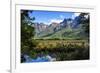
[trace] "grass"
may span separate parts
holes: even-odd
[[[89,42],[86,40],[33,40],[36,42],[36,46],[32,48],[34,49],[32,51],[31,49],[30,55],[32,58],[36,58],[39,54],[39,56],[44,55],[48,55],[48,54],[52,56],[53,57],[55,57],[57,61],[73,60],[84,60],[89,59]]]
[[[36,47],[33,48],[42,49],[51,49],[63,47],[64,48],[68,48],[70,46],[75,48],[79,47],[83,48],[81,47],[88,47],[89,45],[88,41],[86,40],[36,40],[37,44],[36,43]]]

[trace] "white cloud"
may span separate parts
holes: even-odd
[[[75,16],[78,16],[82,13],[74,13]]]
[[[72,15],[72,19],[73,19],[81,14],[82,13],[75,13]]]
[[[64,20],[57,19],[53,19],[49,21],[51,22],[49,23],[57,22],[55,23],[59,23],[63,21]]]
[[[60,18],[62,19],[66,18],[62,15],[60,15]]]
[[[83,16],[87,19],[89,16],[90,15],[87,15]]]

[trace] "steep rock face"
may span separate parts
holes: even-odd
[[[37,32],[38,33],[44,31],[48,29],[52,30],[56,30],[56,31],[67,27],[71,27],[72,25],[73,20],[71,19],[64,19],[63,21],[59,23],[53,22],[49,25],[47,25],[43,23],[34,23],[33,26],[33,28],[34,26]]]
[[[34,22],[33,27],[35,27],[36,31],[36,33],[39,33],[43,31],[55,31],[53,32],[57,31],[62,30],[60,29],[72,27],[72,24],[73,20],[71,19],[64,19],[63,21],[59,23],[53,22],[49,25],[47,25],[43,23],[35,23]]]
[[[69,18],[70,19],[64,19],[60,24],[61,27],[67,27],[72,24],[72,22],[73,20]]]
[[[43,23],[35,23],[31,26],[35,27],[36,34],[37,33],[39,33],[45,30],[45,29],[49,26]]]

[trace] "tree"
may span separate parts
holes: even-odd
[[[88,37],[89,37],[89,32],[90,28],[89,30],[90,26],[89,25],[90,21],[89,18],[90,20],[89,13],[82,13],[79,15],[81,18],[80,23],[83,24],[82,27],[83,31],[85,32]]]
[[[30,10],[21,10],[21,54],[29,54],[29,53],[32,49],[33,45],[34,45],[32,41],[32,37],[34,37],[35,31],[34,33],[35,30],[33,26],[32,28],[33,20],[35,20],[35,18],[31,18],[29,15],[29,13],[30,13],[34,12]]]

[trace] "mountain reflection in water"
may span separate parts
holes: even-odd
[[[25,61],[24,63],[28,63],[37,62],[47,62],[56,61],[56,58],[53,58],[49,55],[45,55],[40,57],[39,55],[37,58],[32,58],[27,55],[23,55],[23,57]]]

